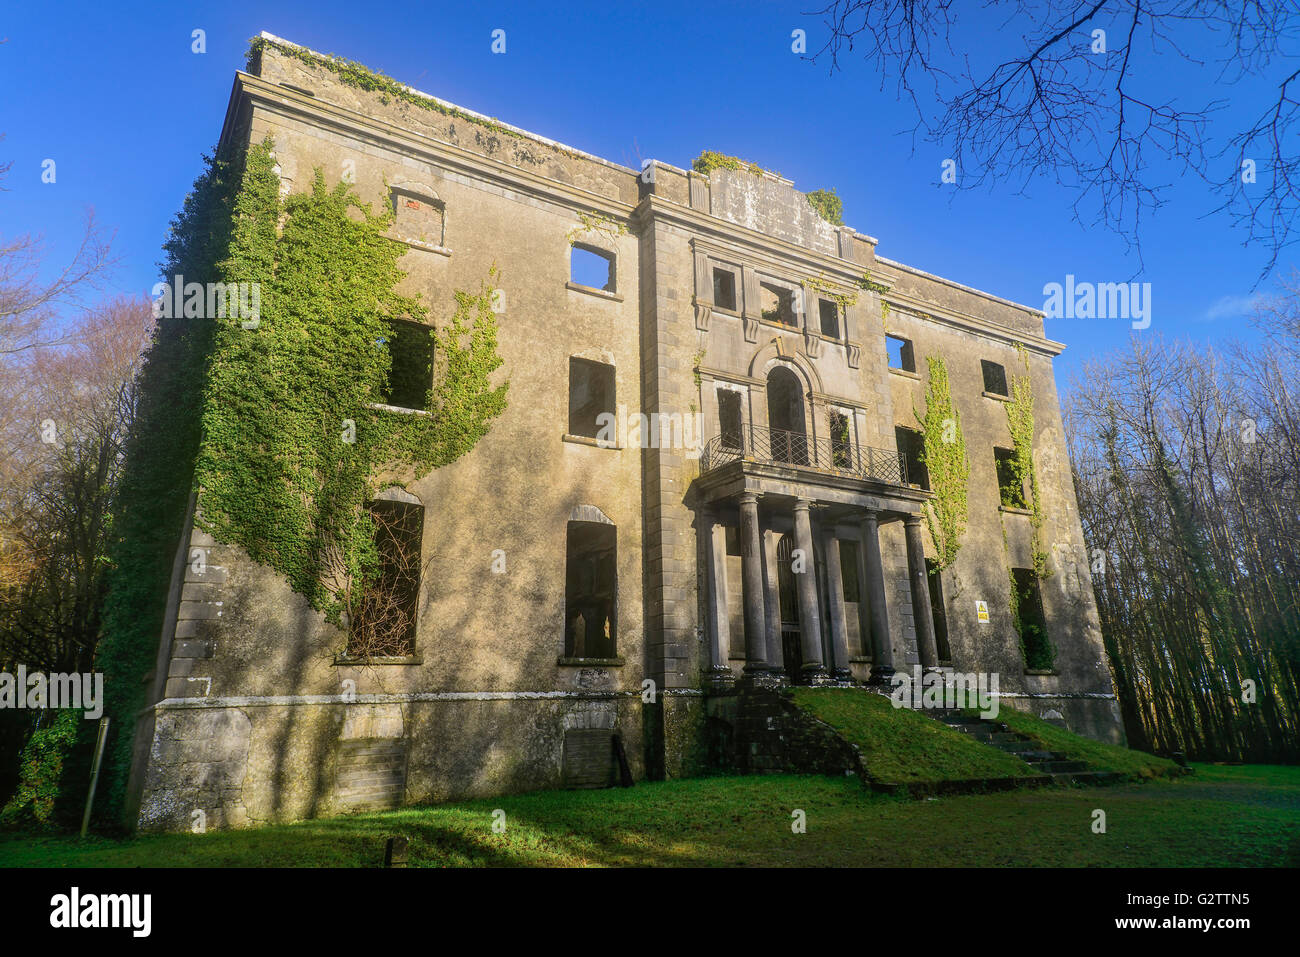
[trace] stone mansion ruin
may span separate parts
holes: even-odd
[[[510,406],[469,454],[413,483],[377,495],[419,570],[406,595],[415,623],[401,653],[364,661],[348,654],[347,639],[276,573],[188,523],[178,549],[207,556],[201,571],[178,560],[150,701],[136,731],[133,799],[140,827],[186,828],[198,808],[214,828],[545,787],[603,784],[618,774],[619,745],[634,778],[688,775],[705,767],[714,703],[751,686],[882,681],[913,666],[999,674],[1003,705],[1060,715],[1075,732],[1122,741],[1074,493],[1051,362],[1064,346],[1045,338],[1042,313],[876,255],[876,239],[822,218],[788,179],[750,167],[688,171],[658,161],[630,169],[430,99],[434,109],[360,89],[293,45],[268,37],[247,72],[237,72],[218,151],[231,156],[269,136],[285,190],[305,189],[317,167],[332,184],[347,174],[364,200],[396,209],[392,237],[404,244],[405,289],[435,306],[501,268],[500,350],[510,382]],[[956,561],[937,575],[923,514],[929,491],[918,428],[929,356],[945,358],[969,455],[968,524]],[[1009,381],[1027,373],[1035,396],[1033,451],[1050,577],[1034,580],[1029,509],[1005,498]],[[1012,581],[1023,584],[1022,613],[1041,623],[1055,656],[1051,669],[1030,667],[1010,609]],[[637,420],[664,426],[651,442]],[[612,412],[621,427],[601,436]]]

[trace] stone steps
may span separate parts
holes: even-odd
[[[1068,758],[1062,753],[1044,749],[1030,737],[1009,730],[1005,725],[994,720],[968,716],[960,710],[943,709],[917,710],[982,743],[1018,757],[1037,773],[1049,778],[1056,784],[1078,786],[1095,786],[1115,783],[1122,779],[1122,775],[1112,772],[1090,770],[1085,762]]]

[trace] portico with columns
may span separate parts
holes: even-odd
[[[870,682],[887,684],[901,662],[897,662],[886,592],[886,576],[880,528],[898,522],[904,527],[910,600],[920,664],[926,669],[939,667],[924,552],[921,507],[930,493],[906,485],[901,474],[887,467],[897,456],[882,450],[854,450],[855,455],[876,452],[875,462],[850,475],[850,469],[816,468],[817,452],[810,453],[808,466],[764,456],[762,437],[746,435],[734,455],[705,454],[696,484],[698,529],[705,550],[707,627],[711,662],[705,676],[712,687],[848,683],[854,675],[850,664],[870,661]],[[735,670],[730,646],[737,602],[728,598],[739,588],[744,640],[744,665]],[[858,602],[846,603],[841,549],[849,549],[856,568]],[[729,574],[726,552],[729,528],[739,552],[740,576]],[[851,647],[850,634],[856,634],[858,649]]]

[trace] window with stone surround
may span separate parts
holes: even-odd
[[[908,482],[926,490],[930,489],[928,471],[923,462],[924,446],[924,437],[920,431],[900,426],[895,428],[896,443],[898,450],[905,458]]]
[[[837,540],[836,543],[839,547],[844,601],[848,603],[860,603],[858,571],[858,542],[848,540]]]
[[[722,446],[727,449],[738,450],[742,448],[743,428],[742,401],[741,393],[732,389],[719,387],[716,392],[719,412],[719,430]]]
[[[403,501],[380,499],[371,503],[367,510],[379,563],[375,577],[358,583],[351,604],[347,656],[360,659],[402,657],[412,655],[415,649],[417,606],[421,567],[421,550],[424,510],[421,505]]]
[[[930,601],[937,649],[938,660],[943,663],[951,662],[951,654],[941,575],[935,559],[925,558]]]
[[[1015,467],[1015,450],[995,447],[994,452],[996,473],[999,489],[1001,506],[1023,509],[1028,507],[1023,483],[1018,478]]]
[[[572,435],[596,439],[600,431],[599,416],[603,413],[615,414],[615,368],[611,365],[577,357],[570,357],[569,382],[569,409],[568,432]]]
[[[889,367],[911,372],[916,372],[913,344],[911,340],[886,334],[886,340],[888,359]]]
[[[1053,669],[1054,655],[1047,630],[1039,580],[1031,568],[1012,568],[1012,576],[1017,594],[1017,603],[1019,634],[1023,650],[1026,670],[1049,670]]]
[[[570,280],[575,284],[608,292],[614,292],[616,287],[616,271],[614,254],[593,246],[574,242],[571,247],[570,256]]]
[[[763,280],[760,284],[760,315],[765,320],[794,327],[798,324],[794,306],[794,288]]]
[[[835,300],[819,299],[819,308],[820,330],[822,336],[838,340],[841,336],[840,330],[839,307]]]
[[[569,521],[567,528],[566,557],[566,589],[564,655],[569,658],[612,659],[616,657],[616,633],[617,555],[615,526],[601,522]]]
[[[982,372],[985,392],[1003,396],[1009,396],[1005,370],[1002,365],[988,360],[981,360]]]
[[[421,244],[440,248],[445,245],[445,204],[436,199],[400,189],[394,189],[391,194],[394,216],[394,232],[403,239]]]
[[[389,332],[375,344],[389,352],[390,368],[380,400],[384,405],[411,410],[428,411],[434,358],[434,345],[431,326],[404,320],[386,320]]]
[[[850,468],[852,464],[852,441],[850,421],[849,415],[844,411],[832,409],[829,414],[829,429],[830,433],[832,465],[837,468]]]
[[[715,266],[712,271],[713,287],[713,305],[719,308],[734,311],[738,311],[736,275],[734,271],[728,268]]]

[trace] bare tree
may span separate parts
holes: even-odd
[[[98,634],[110,532],[110,509],[122,470],[124,443],[135,418],[137,373],[154,324],[148,299],[119,298],[85,314],[61,346],[36,349],[25,360],[23,406],[30,415],[0,437],[21,465],[9,470],[0,493],[0,541],[4,546],[4,580],[0,582],[0,662],[21,662],[51,670],[79,670],[89,666]]]
[[[862,53],[916,110],[915,133],[944,148],[960,172],[955,186],[968,189],[1006,181],[1024,187],[1037,176],[1075,189],[1074,217],[1089,224],[1099,220],[1140,251],[1142,215],[1162,205],[1168,183],[1154,180],[1153,160],[1173,161],[1176,170],[1201,177],[1249,240],[1267,249],[1266,276],[1283,250],[1296,241],[1295,220],[1300,201],[1296,188],[1300,150],[1294,143],[1299,73],[1293,65],[1300,10],[1295,1],[1230,3],[1225,0],[987,0],[982,9],[1006,12],[1001,30],[964,34],[956,0],[836,0],[806,15],[821,18],[828,38],[809,60],[827,60],[833,73],[849,54]],[[1205,77],[1227,87],[1243,80],[1269,84],[1268,102],[1252,126],[1219,139],[1211,118],[1224,102],[1212,89],[1182,90],[1177,98],[1161,92],[1170,59],[1206,67]]]
[[[1105,558],[1094,579],[1102,628],[1126,727],[1134,744],[1206,758],[1241,760],[1295,760],[1300,722],[1300,514],[1300,408],[1295,391],[1300,355],[1291,337],[1290,348],[1234,346],[1225,355],[1187,344],[1135,339],[1129,350],[1091,364],[1072,389],[1066,417],[1080,511],[1088,544]],[[1285,294],[1259,315],[1266,331],[1283,339],[1297,303]]]

